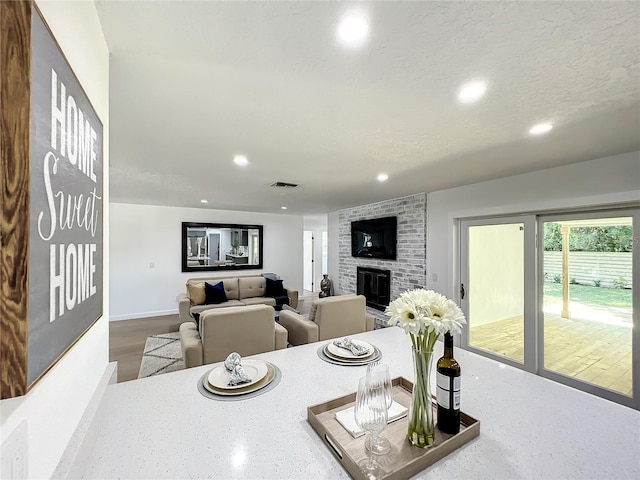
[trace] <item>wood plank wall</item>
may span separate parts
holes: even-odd
[[[8,398],[26,394],[28,387],[27,383],[28,283],[29,230],[30,130],[30,109],[31,19],[32,5],[30,1],[0,2],[0,209],[0,399]]]

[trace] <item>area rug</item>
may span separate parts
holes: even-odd
[[[184,365],[179,338],[179,332],[168,333],[150,336],[146,340],[138,377],[143,378],[184,369]]]

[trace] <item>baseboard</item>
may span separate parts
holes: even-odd
[[[91,399],[88,404],[82,417],[53,474],[51,479],[60,479],[81,478],[85,469],[99,431],[104,418],[104,405],[103,400],[107,386],[117,383],[117,362],[110,362],[107,367]]]
[[[109,317],[109,321],[113,321],[128,320],[142,318],[154,317],[167,315],[178,314],[178,308],[173,310],[164,310],[160,311],[144,312],[128,314],[116,315],[112,315]]]

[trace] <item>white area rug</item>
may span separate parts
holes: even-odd
[[[180,345],[179,332],[173,332],[171,333],[161,334],[148,337],[145,344],[144,351],[140,367],[138,378],[143,378],[184,369],[184,364]]]

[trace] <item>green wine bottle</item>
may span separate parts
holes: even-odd
[[[453,434],[457,434],[460,429],[460,378],[461,370],[459,364],[453,357],[453,336],[449,333],[445,333],[444,342],[444,355],[438,360],[436,373],[437,381],[437,390],[436,394],[437,402],[437,426],[443,432]]]

